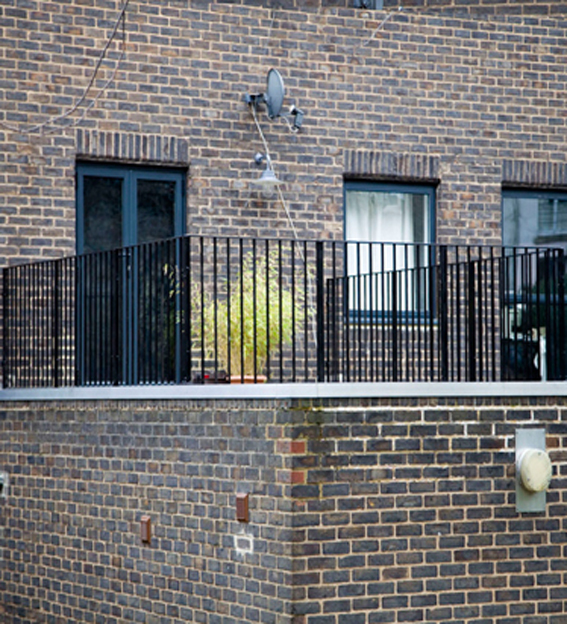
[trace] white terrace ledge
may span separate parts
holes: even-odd
[[[404,382],[389,383],[385,382],[351,383],[271,383],[251,384],[171,385],[79,387],[19,389],[0,389],[0,402],[19,401],[134,400],[222,400],[233,399],[240,400],[365,398],[439,398],[454,397],[458,398],[473,397],[552,397],[567,396],[567,382]]]

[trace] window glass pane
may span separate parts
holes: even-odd
[[[429,196],[424,194],[416,194],[373,191],[347,191],[346,198],[346,241],[392,242],[423,243],[430,242]],[[369,245],[359,246],[351,245],[348,250],[348,262],[349,274],[360,272],[364,273],[371,269],[380,269],[390,270],[394,264],[399,267],[404,265],[406,252],[403,246],[391,246]],[[413,267],[414,257],[411,253]]]
[[[83,209],[84,228],[83,235],[83,252],[85,253],[108,250],[120,247],[122,243],[122,179],[118,178],[91,176],[84,176],[83,181],[84,186]]]
[[[169,181],[139,179],[137,183],[137,223],[138,243],[144,243],[175,236],[175,181]]]
[[[398,294],[398,309],[407,310],[415,308],[427,295],[426,273],[425,268],[429,260],[426,246],[408,245],[403,243],[431,243],[431,216],[430,195],[426,193],[408,193],[401,191],[347,189],[346,194],[346,214],[345,231],[346,241],[354,241],[347,246],[347,274],[354,277],[348,282],[350,310],[357,308],[383,312],[389,305],[390,281],[403,275],[405,288]]]
[[[398,242],[429,242],[430,238],[429,227],[430,220],[428,195],[373,191],[356,191],[348,190],[346,196],[347,207],[346,214],[346,240]]]
[[[503,197],[503,244],[509,246],[560,246],[567,249],[567,199],[513,195]]]

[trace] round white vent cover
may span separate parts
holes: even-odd
[[[548,454],[544,450],[536,449],[527,449],[521,453],[518,462],[521,482],[523,487],[530,492],[542,492],[548,490],[552,475],[552,465]]]

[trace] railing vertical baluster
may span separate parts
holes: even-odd
[[[351,321],[351,303],[350,299],[351,295],[351,285],[350,278],[348,274],[348,254],[353,244],[345,241],[344,247],[343,278],[343,300],[341,308],[341,313],[344,319],[342,323],[344,328],[343,347],[343,376],[346,381],[351,381],[350,361],[351,359],[350,345],[351,341],[350,331]]]
[[[398,381],[398,294],[397,271],[397,246],[395,242],[392,246],[393,249],[392,254],[393,263],[392,270],[392,352],[391,356],[392,366],[392,381]]]
[[[84,374],[84,364],[82,356],[83,354],[84,340],[82,333],[84,306],[84,302],[81,297],[82,293],[82,283],[81,276],[83,256],[75,256],[73,263],[75,268],[73,281],[75,297],[74,335],[75,355],[73,377],[75,386],[81,386],[83,385],[81,372]]]
[[[2,320],[3,324],[2,333],[2,383],[4,387],[12,387],[12,383],[10,367],[12,357],[12,353],[10,335],[10,324],[11,293],[9,288],[10,276],[9,269],[6,267],[2,269]]]
[[[266,376],[268,381],[270,378],[270,349],[271,351],[270,336],[271,329],[270,324],[270,308],[271,304],[270,291],[270,257],[269,240],[266,238],[264,251],[265,255],[265,295],[266,308],[265,312],[266,318]]]
[[[332,365],[328,370],[329,380],[338,381],[342,376],[343,356],[341,346],[344,334],[343,329],[340,301],[342,294],[341,282],[338,278],[337,263],[337,244],[334,240],[331,245],[331,270],[332,274],[331,289],[331,308],[330,325],[328,325],[329,340],[328,345],[329,350],[325,355],[326,360],[331,359]],[[315,345],[317,357],[319,352],[318,345]],[[316,276],[316,280],[321,279]],[[326,286],[330,285],[327,281]],[[332,353],[331,358],[328,356]]]
[[[476,299],[475,306],[478,312],[475,316],[476,322],[475,326],[477,333],[476,343],[478,351],[476,360],[478,364],[478,370],[474,381],[484,381],[483,371],[484,367],[483,346],[483,297],[482,274],[482,250],[480,246],[477,248],[478,258],[477,262],[478,266],[476,274],[476,287],[474,290],[476,294]]]
[[[101,302],[101,316],[102,322],[101,329],[106,334],[109,321],[108,311],[110,303],[110,298],[108,276],[107,265],[108,267],[108,252],[103,252],[100,256],[100,270],[98,278],[100,282],[102,290]],[[110,369],[110,357],[108,341],[104,339],[107,335],[102,338],[100,349],[102,353],[101,360],[101,382],[105,385],[109,383]]]
[[[283,382],[284,377],[283,328],[283,290],[284,286],[283,265],[283,247],[281,238],[278,242],[278,332],[279,368],[279,375],[280,383]]]
[[[542,309],[542,302],[544,306],[549,305],[549,302],[541,299],[545,294],[540,294],[540,272],[539,268],[540,256],[539,252],[536,248],[535,252],[531,252],[532,260],[530,267],[535,260],[535,280],[534,297],[535,317],[536,337],[538,345],[538,351],[541,338],[541,327],[543,322],[544,312]],[[540,377],[545,377],[544,371],[547,366],[547,361],[544,361],[540,356],[539,361]],[[545,340],[547,340],[549,335],[549,328],[545,328]]]
[[[375,381],[374,362],[375,359],[374,354],[374,333],[375,317],[376,313],[375,308],[373,281],[374,265],[373,259],[375,250],[374,243],[369,243],[368,271],[367,280],[367,294],[366,317],[365,321],[367,326],[367,362],[368,373],[367,380]]]
[[[199,284],[200,306],[200,334],[201,338],[200,353],[200,377],[201,383],[205,383],[205,342],[206,338],[205,333],[205,312],[204,261],[204,241],[202,235],[199,239]]]
[[[189,352],[191,340],[190,327],[190,317],[191,311],[189,294],[187,286],[188,280],[187,245],[190,237],[181,237],[179,249],[179,309],[178,313],[179,333],[179,339],[180,343],[179,348],[179,370],[180,382],[191,382],[191,377],[190,356]]]
[[[191,236],[184,238],[184,262],[186,294],[185,303],[185,330],[186,350],[185,355],[187,371],[187,382],[193,382],[194,373],[193,372],[193,319],[194,309],[192,291],[193,284],[191,260]]]
[[[361,381],[361,370],[362,364],[361,360],[362,338],[361,334],[362,330],[362,313],[361,264],[361,242],[356,242],[356,276],[354,279],[354,286],[356,294],[356,314],[354,319],[356,336],[355,349],[355,360],[356,364],[355,373],[355,381]]]
[[[253,379],[254,383],[257,383],[258,366],[258,345],[257,322],[258,313],[257,308],[257,267],[256,244],[256,239],[252,239],[252,319],[253,323],[252,327],[253,339]]]
[[[551,263],[550,258],[551,250],[546,249],[544,253],[545,253],[544,289],[545,293],[544,299],[545,303],[545,320],[546,334],[549,334],[552,329],[551,299]],[[550,362],[548,355],[545,365],[548,371]],[[542,366],[543,362],[539,365]]]
[[[21,363],[22,341],[25,337],[25,327],[28,323],[23,323],[24,319],[24,313],[29,316],[30,310],[31,300],[26,302],[26,306],[23,305],[24,300],[23,296],[22,277],[22,273],[25,267],[14,267],[16,294],[14,298],[17,311],[15,314],[15,326],[14,330],[16,334],[14,341],[14,359],[13,357],[14,368],[20,375],[22,379],[22,386],[25,387],[26,383],[26,377],[22,374],[23,366]]]
[[[213,243],[213,313],[214,317],[213,322],[213,332],[214,344],[213,348],[214,366],[214,381],[218,380],[219,374],[219,369],[218,365],[219,359],[219,351],[218,346],[219,346],[218,323],[218,288],[217,284],[218,280],[218,268],[217,245],[217,237],[215,236],[212,241]]]
[[[550,286],[549,300],[544,302],[549,309],[550,317],[550,323],[547,327],[544,333],[546,337],[550,336],[554,338],[558,335],[557,328],[557,314],[555,307],[557,300],[557,289],[556,285],[557,273],[557,259],[555,250],[550,250],[549,268],[550,276],[549,282]],[[536,341],[538,353],[538,362],[541,374],[540,375],[541,379],[545,380],[549,379],[549,375],[553,376],[556,366],[557,361],[554,356],[555,350],[553,344],[546,348],[545,361],[542,355],[541,329],[536,322]],[[540,306],[540,298],[536,287],[535,305]]]
[[[231,263],[231,247],[230,240],[227,236],[226,244],[227,266],[226,270],[227,274],[227,282],[226,286],[227,290],[226,294],[227,306],[227,326],[225,329],[227,332],[227,369],[226,373],[230,381],[231,376],[231,370],[232,363],[231,359],[232,349],[232,321],[231,323],[232,316],[231,303],[232,299],[231,284],[231,275],[230,271]]]
[[[316,308],[317,330],[316,329],[317,343],[316,347],[317,353],[317,381],[322,382],[325,378],[325,359],[324,340],[325,332],[324,321],[325,317],[324,304],[324,249],[322,241],[316,241]]]
[[[296,298],[295,252],[295,240],[292,239],[290,243],[291,249],[290,248],[291,260],[291,329],[292,373],[291,381],[296,382],[296,316],[295,312]]]
[[[557,268],[558,266],[557,277],[558,288],[557,297],[558,340],[558,343],[553,346],[557,354],[557,361],[556,374],[553,379],[560,380],[565,380],[567,372],[566,361],[567,347],[565,343],[566,339],[565,323],[566,319],[565,310],[565,254],[563,249],[559,249],[558,251]],[[550,346],[548,342],[547,347],[549,350]]]
[[[416,333],[415,352],[413,356],[416,361],[415,363],[417,371],[417,379],[421,380],[421,373],[422,369],[421,364],[421,332],[422,316],[423,312],[422,307],[422,303],[421,284],[423,268],[421,265],[422,244],[418,244],[416,250],[416,282],[415,286],[416,308]]]
[[[60,260],[53,263],[54,272],[53,281],[53,380],[55,388],[60,386],[59,370],[59,355],[60,345],[59,341],[61,332],[59,312],[59,308],[61,295],[60,290]]]
[[[99,296],[97,275],[96,270],[98,255],[93,254],[89,256],[88,270],[89,272],[88,282],[89,286],[88,299],[88,308],[89,318],[86,325],[87,329],[87,342],[89,354],[89,369],[88,381],[97,385],[99,381],[97,374],[99,368],[97,355],[100,351],[95,330],[99,322],[97,305]]]
[[[308,342],[309,330],[309,326],[308,303],[310,294],[309,291],[308,268],[308,252],[307,241],[303,241],[303,308],[304,348],[304,380],[306,383],[309,379],[308,359],[309,347]],[[268,334],[269,332],[269,323],[268,325]],[[322,345],[322,349],[324,346],[324,341]]]
[[[428,380],[432,381],[436,378],[435,363],[435,342],[436,312],[436,304],[435,300],[437,287],[436,285],[438,272],[438,261],[437,256],[438,250],[437,246],[431,248],[430,253],[430,269],[428,283],[428,297],[429,301],[427,318],[428,320],[428,329],[426,335],[426,349],[429,354],[429,365]]]
[[[494,248],[490,246],[490,273],[489,277],[491,305],[490,318],[490,341],[489,345],[492,357],[491,366],[491,370],[490,381],[497,381],[496,361],[496,325],[495,300],[495,276],[494,265],[495,261],[494,254]]]
[[[448,290],[447,273],[448,269],[447,254],[447,247],[442,245],[439,249],[439,269],[438,282],[439,294],[438,298],[439,304],[438,314],[439,334],[440,370],[440,377],[442,381],[448,381],[449,377],[448,340]]]
[[[240,335],[239,341],[240,349],[240,372],[241,376],[240,383],[244,383],[244,369],[245,365],[244,350],[244,336],[245,338],[244,329],[245,329],[244,324],[244,274],[243,259],[244,255],[243,246],[243,241],[241,238],[240,241],[239,251],[240,283],[239,282],[240,291],[239,303],[240,325],[239,329]]]
[[[109,286],[111,300],[110,307],[110,326],[107,330],[107,337],[109,344],[111,362],[110,371],[111,378],[109,382],[113,385],[119,385],[124,379],[124,369],[126,353],[125,354],[122,335],[124,332],[124,323],[126,323],[124,310],[125,300],[125,294],[122,290],[125,288],[124,277],[124,262],[123,251],[119,250],[109,251],[110,270],[112,274]]]
[[[382,371],[381,381],[385,381],[388,377],[387,362],[388,353],[387,346],[387,335],[388,331],[387,326],[389,314],[388,304],[389,298],[388,300],[389,287],[385,267],[385,243],[380,243],[380,262],[381,296],[381,323],[382,363],[381,367]]]
[[[468,254],[468,321],[468,381],[476,381],[476,332],[475,325],[476,317],[475,294],[475,267],[471,257],[471,249],[469,246],[467,250]]]
[[[520,295],[523,301],[523,306],[520,331],[523,339],[525,355],[524,358],[524,369],[523,378],[527,379],[531,379],[533,375],[533,359],[531,356],[532,338],[530,329],[533,307],[533,303],[531,295],[531,268],[532,252],[527,247],[522,255],[521,266],[521,284]]]
[[[404,258],[404,265],[402,269],[403,273],[400,275],[401,281],[403,276],[403,296],[401,302],[401,312],[403,316],[403,324],[402,322],[403,331],[401,336],[403,355],[405,362],[405,371],[406,369],[405,379],[410,381],[410,370],[413,368],[410,353],[410,344],[411,324],[412,318],[410,314],[410,309],[411,301],[409,289],[409,273],[411,269],[408,260],[408,243],[403,244]]]

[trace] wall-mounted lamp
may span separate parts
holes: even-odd
[[[283,182],[278,179],[272,167],[269,157],[260,153],[256,153],[254,158],[256,165],[260,166],[265,159],[266,163],[266,167],[259,178],[253,182],[253,184],[267,190],[280,186]]]

